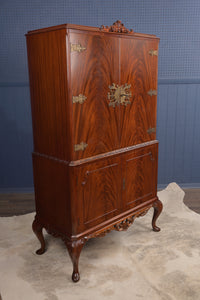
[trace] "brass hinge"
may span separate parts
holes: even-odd
[[[87,97],[81,94],[78,95],[80,96],[73,96],[72,99],[73,103],[80,103],[80,104],[84,103],[84,102],[87,98]]]
[[[151,96],[156,95],[157,95],[157,90],[150,90],[146,93]]]
[[[85,149],[85,148],[89,145],[83,142],[82,142],[79,144],[74,145],[74,151],[84,151]]]
[[[152,49],[149,51],[149,55],[154,56],[158,56],[158,50],[154,50]]]
[[[148,134],[151,134],[156,132],[156,128],[149,128],[147,131]]]
[[[86,48],[82,46],[80,45],[82,44],[72,44],[71,42],[71,52],[76,52],[74,51],[81,53],[79,52],[84,52],[82,51],[86,50]]]

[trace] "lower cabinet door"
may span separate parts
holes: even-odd
[[[82,229],[86,229],[99,224],[113,217],[118,214],[120,209],[121,203],[121,161],[120,156],[117,157],[104,159],[98,162],[89,163],[83,166],[79,166],[76,170],[78,191],[77,193],[79,210],[79,214],[81,214],[81,225]]]
[[[126,210],[133,208],[152,198],[156,196],[157,190],[157,171],[158,143],[152,145],[137,149],[129,152],[122,155],[122,178],[123,176],[122,195],[123,209]]]

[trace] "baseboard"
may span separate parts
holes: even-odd
[[[6,194],[11,193],[9,194],[16,193],[18,194],[23,193],[21,194],[26,193],[34,193],[34,188],[32,187],[29,187],[25,188],[0,188],[0,194]]]
[[[181,183],[175,182],[183,189],[194,189],[199,188],[200,190],[200,183]],[[161,190],[167,187],[169,185],[167,184],[158,184],[157,188],[159,189],[157,190]]]
[[[0,188],[0,194],[15,193],[34,193],[34,188],[32,187],[27,187],[25,188]],[[200,190],[200,183],[176,183],[183,189],[192,189],[199,188]],[[158,184],[157,189],[160,190],[164,189],[169,185],[167,184]]]

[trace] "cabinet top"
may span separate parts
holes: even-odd
[[[159,39],[159,38],[154,35],[148,34],[139,33],[135,32],[131,29],[130,30],[126,28],[122,22],[118,20],[110,26],[106,26],[102,25],[101,27],[95,27],[87,26],[72,24],[64,24],[40,29],[29,31],[28,31],[26,35],[30,35],[35,34],[42,33],[64,29],[73,29],[82,31],[86,31],[110,34],[127,36],[139,37]]]

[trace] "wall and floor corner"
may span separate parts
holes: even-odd
[[[173,181],[186,186],[200,187],[200,136],[199,132],[200,124],[200,59],[199,55],[200,43],[200,4],[199,0],[165,1],[148,0],[122,2],[118,0],[85,0],[34,1],[26,0],[0,0],[0,23],[1,27],[0,40],[0,139],[1,143],[0,150],[0,191],[23,190],[33,189],[32,166],[31,154],[32,150],[32,133],[26,45],[24,34],[29,30],[66,23],[71,23],[91,26],[110,25],[119,18],[129,28],[133,28],[134,31],[155,34],[160,37],[158,85],[158,102],[157,137],[160,142],[159,153],[159,166],[158,185],[165,185]]]

